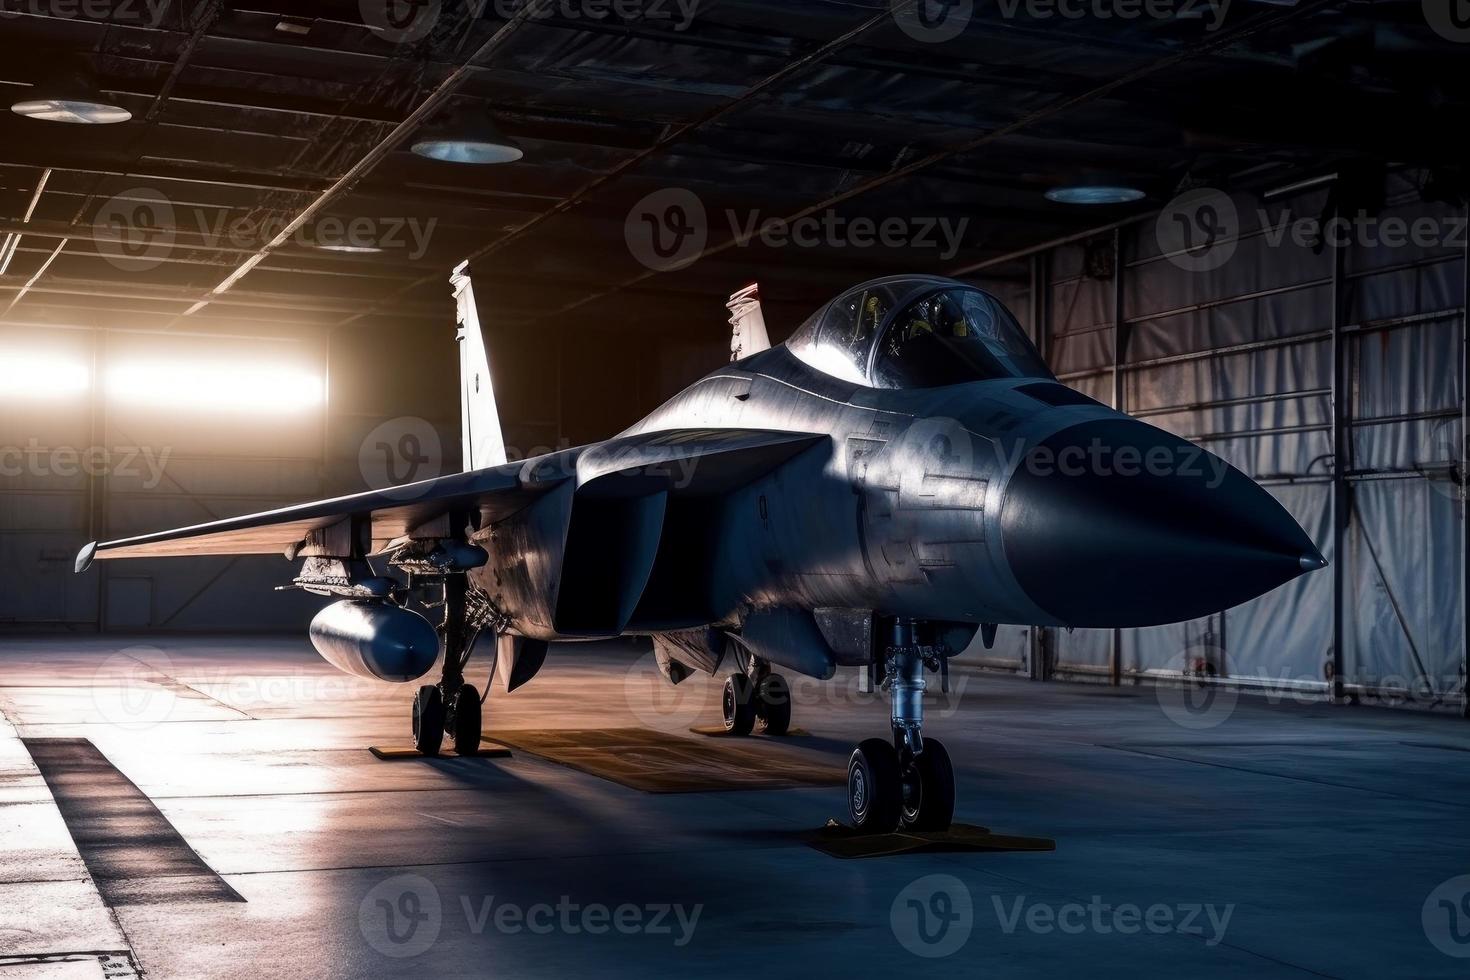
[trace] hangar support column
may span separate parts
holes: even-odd
[[[1462,405],[1461,422],[1459,487],[1462,547],[1461,574],[1462,622],[1462,644],[1461,717],[1470,718],[1470,241],[1466,241],[1462,270],[1461,360],[1460,371]],[[1470,202],[1466,202],[1466,223],[1470,226]]]
[[[1344,328],[1345,313],[1344,278],[1346,247],[1338,235],[1330,245],[1332,256],[1331,295],[1331,430],[1332,444],[1331,521],[1333,548],[1332,577],[1331,677],[1329,681],[1329,696],[1334,703],[1342,699],[1344,693],[1346,614],[1347,529],[1349,521],[1350,502],[1347,474],[1350,435],[1347,406],[1349,398],[1346,343]],[[1333,227],[1342,211],[1341,200],[1334,192]]]

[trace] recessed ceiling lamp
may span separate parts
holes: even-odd
[[[504,135],[489,117],[461,113],[444,122],[428,127],[412,145],[412,151],[419,156],[444,162],[484,165],[514,162],[523,158],[524,151],[510,139]]]
[[[46,121],[90,125],[115,124],[130,121],[132,113],[101,93],[86,66],[73,64],[63,71],[35,85],[31,92],[11,105],[12,111],[22,116]]]
[[[1132,187],[1099,185],[1082,185],[1053,188],[1045,193],[1046,199],[1058,203],[1076,205],[1098,205],[1131,203],[1142,199],[1146,196],[1143,191]]]

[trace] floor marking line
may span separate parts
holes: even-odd
[[[207,865],[164,816],[153,801],[117,768],[87,739],[22,738],[22,742],[50,790],[58,810],[93,881],[107,906],[161,904],[180,901],[213,902],[242,902],[246,900]]]

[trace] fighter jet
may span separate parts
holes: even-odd
[[[335,598],[311,623],[310,640],[327,661],[352,674],[401,683],[417,682],[441,663],[438,683],[420,685],[413,704],[413,742],[427,756],[439,753],[446,733],[461,753],[480,744],[482,695],[464,676],[478,639],[490,635],[508,691],[533,678],[553,641],[650,636],[661,672],[672,683],[729,665],[721,702],[726,729],[784,734],[792,720],[789,686],[775,666],[821,679],[851,665],[891,695],[891,735],[858,744],[847,767],[851,824],[864,831],[948,828],[956,805],[953,767],[942,742],[922,734],[926,675],[938,673],[977,636],[989,646],[999,623],[1060,627],[1141,627],[1192,619],[1245,602],[1326,563],[1309,537],[1272,496],[1216,455],[1059,384],[1010,312],[992,294],[959,281],[918,274],[858,284],[820,308],[784,343],[771,346],[755,286],[731,298],[732,360],[682,391],[630,429],[606,441],[513,463],[507,460],[469,269],[455,270],[465,472],[419,483],[84,547],[77,558],[79,573],[96,559],[277,553],[301,565],[290,586]],[[437,625],[412,607],[440,609]]]

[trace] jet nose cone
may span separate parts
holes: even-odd
[[[1082,423],[1054,434],[1029,452],[1007,487],[1001,514],[1002,541],[1007,560],[1019,584],[1040,608],[1068,626],[1121,627],[1156,625],[1195,618],[1245,602],[1326,563],[1308,535],[1270,494],[1223,460],[1173,435],[1133,419],[1119,418]]]

